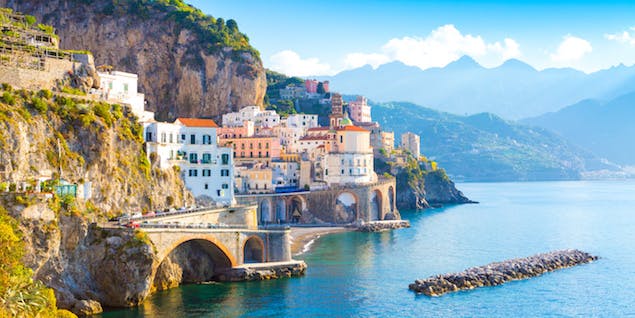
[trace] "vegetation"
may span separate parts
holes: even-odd
[[[162,15],[169,20],[176,22],[177,32],[184,28],[189,30],[196,34],[201,44],[210,54],[218,52],[224,48],[231,48],[233,52],[232,58],[241,59],[244,52],[248,53],[259,59],[259,52],[249,44],[249,39],[245,34],[241,33],[235,20],[231,19],[226,21],[222,18],[215,18],[188,4],[181,0],[111,0],[102,8],[102,14],[111,15],[125,13],[145,19],[156,19],[158,15]]]
[[[0,206],[0,317],[56,317],[61,314],[67,317],[75,316],[66,311],[61,312],[57,310],[55,297],[52,289],[45,287],[41,282],[32,280],[32,270],[26,267],[20,262],[24,252],[24,242],[16,220],[9,216],[6,210]]]

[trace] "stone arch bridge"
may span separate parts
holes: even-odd
[[[378,182],[372,184],[331,186],[327,189],[287,193],[280,193],[245,195],[237,195],[236,198],[239,203],[246,204],[255,204],[258,208],[257,212],[258,224],[312,223],[347,224],[362,221],[364,222],[401,219],[396,206],[396,184],[393,178],[380,178]]]

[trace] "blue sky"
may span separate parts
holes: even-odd
[[[549,1],[391,1],[266,1],[188,0],[190,4],[215,17],[232,18],[236,20],[241,30],[249,36],[251,43],[260,51],[264,66],[291,75],[305,76],[314,75],[329,75],[366,64],[376,67],[384,63],[398,61],[424,69],[443,66],[465,55],[469,55],[486,67],[495,67],[510,58],[517,58],[540,70],[549,67],[570,67],[590,72],[620,64],[633,65],[635,59],[635,1],[559,1],[556,5]]]

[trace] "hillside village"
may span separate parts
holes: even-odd
[[[0,211],[21,221],[12,231],[32,231],[41,239],[26,241],[28,250],[47,257],[31,257],[28,262],[36,277],[55,290],[59,306],[80,314],[101,312],[101,306],[135,306],[154,291],[175,287],[184,282],[256,280],[304,275],[306,263],[292,259],[290,226],[297,224],[348,227],[364,231],[376,231],[410,226],[400,215],[397,198],[425,203],[423,186],[409,179],[396,182],[406,164],[420,175],[422,169],[436,172],[436,166],[420,155],[420,137],[409,132],[401,136],[401,147],[395,148],[395,136],[372,120],[371,109],[363,95],[347,101],[339,93],[331,92],[328,83],[306,80],[303,87],[286,87],[281,97],[316,101],[328,110],[328,117],[295,111],[282,113],[249,104],[216,119],[179,117],[172,121],[159,121],[147,107],[146,97],[139,89],[139,76],[106,65],[96,66],[91,52],[62,50],[55,30],[19,13],[6,9],[0,11],[0,70],[2,121],[0,164],[0,195],[8,211]],[[412,197],[397,193],[412,182],[417,189]],[[82,250],[95,248],[111,249],[93,258]],[[118,271],[116,279],[101,269],[106,262],[109,270]],[[85,288],[71,287],[65,282],[78,280]],[[90,275],[78,274],[76,268],[91,268]],[[124,254],[113,264],[108,253]],[[111,242],[118,242],[118,250],[112,250]],[[54,245],[55,240],[74,243]],[[203,254],[200,243],[209,245]],[[192,266],[206,261],[209,266]],[[81,232],[71,230],[77,227],[86,228]],[[152,283],[139,285],[138,280]],[[95,288],[95,280],[103,283]]]

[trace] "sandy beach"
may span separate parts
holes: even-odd
[[[292,243],[291,250],[293,255],[299,255],[304,253],[308,251],[315,240],[323,235],[334,233],[338,233],[342,232],[351,231],[355,228],[341,227],[295,227],[291,229],[291,235]]]

